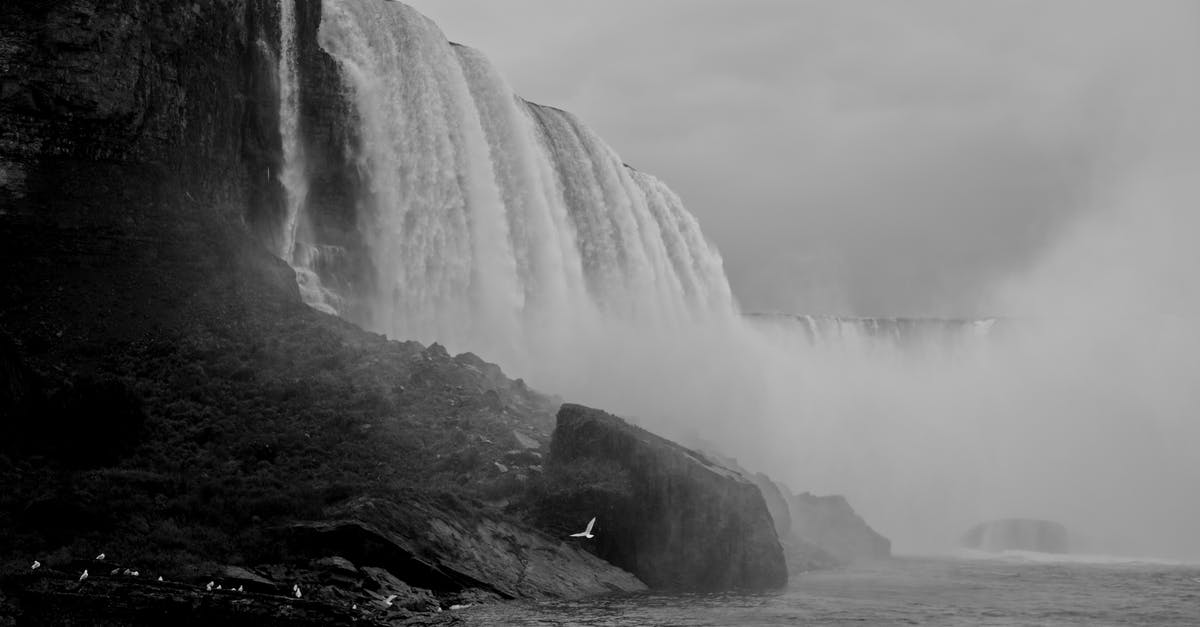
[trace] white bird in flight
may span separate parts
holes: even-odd
[[[102,561],[106,558],[106,554],[104,553],[99,553],[94,559],[97,561]]]
[[[592,533],[593,526],[596,521],[596,517],[592,517],[586,528],[583,532],[572,534],[568,537],[580,537],[590,539],[594,537]]]
[[[212,591],[214,587],[215,583],[214,581],[210,581],[205,587],[207,592],[208,591]]]
[[[80,583],[81,582],[87,579],[89,575],[87,569],[85,569],[79,578]]]
[[[384,605],[388,607],[392,607],[394,600],[399,596],[394,594],[387,597],[384,601]]]
[[[41,565],[40,561],[35,560],[32,564],[31,569],[31,570],[35,570],[39,568]]]

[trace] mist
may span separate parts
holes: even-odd
[[[541,390],[612,411],[685,444],[717,450],[800,491],[841,494],[902,553],[952,552],[969,526],[992,518],[1039,517],[1064,523],[1081,552],[1200,560],[1200,503],[1191,495],[1200,478],[1200,462],[1189,448],[1200,440],[1200,343],[1194,249],[1197,149],[1196,6],[1167,2],[1145,5],[1066,3],[1031,12],[1036,4],[990,5],[978,15],[954,3],[920,3],[931,23],[888,13],[919,33],[977,29],[992,16],[1005,18],[995,49],[1021,61],[984,68],[1005,87],[1000,98],[958,98],[972,67],[951,59],[949,79],[902,71],[852,80],[870,96],[872,84],[920,111],[917,118],[870,114],[879,124],[844,126],[804,106],[786,110],[790,120],[813,115],[833,156],[819,163],[775,150],[736,151],[739,166],[714,173],[706,151],[674,151],[668,174],[696,168],[677,189],[705,233],[661,181],[642,172],[637,146],[620,154],[570,113],[514,99],[498,68],[470,49],[447,50],[437,26],[406,19],[412,34],[372,26],[389,14],[359,20],[364,36],[396,37],[399,44],[334,49],[354,75],[360,118],[373,126],[364,160],[383,189],[417,190],[378,199],[384,234],[418,215],[432,234],[370,247],[404,297],[377,293],[367,326],[395,337],[444,342],[451,351],[475,351]],[[799,327],[744,316],[768,303],[793,303],[792,313],[863,312],[921,316],[967,315],[996,320],[912,345],[857,332],[813,338]],[[395,81],[403,55],[375,58],[379,50],[412,45],[436,65],[428,86]],[[745,273],[755,258],[746,251],[781,244],[800,271]],[[463,198],[406,211],[426,178]],[[742,123],[745,142],[767,131],[755,118],[725,112],[728,130]],[[769,283],[771,298],[736,301],[757,280]],[[916,65],[956,48],[909,49]],[[823,198],[849,210],[835,220],[811,203]],[[829,245],[856,270],[821,265]],[[393,105],[426,100],[440,93],[442,109]],[[1083,17],[1093,20],[1082,33],[1060,31]],[[423,272],[409,272],[413,259],[436,261]],[[438,145],[437,160],[413,150]],[[858,55],[888,54],[887,48],[866,47]],[[879,233],[898,229],[904,246]]]
[[[1200,225],[1197,212],[1200,135],[1194,111],[1200,110],[1196,11],[1194,5],[1157,4],[1155,20],[1131,19],[1140,57],[1128,60],[1140,73],[1110,95],[1122,115],[1114,119],[1086,195],[1088,206],[1024,271],[1014,273],[989,288],[990,310],[1005,318],[985,342],[967,342],[952,354],[875,351],[853,346],[797,347],[765,370],[772,380],[763,447],[743,441],[741,458],[761,460],[766,470],[812,490],[844,493],[904,551],[945,551],[969,523],[992,518],[1019,516],[1056,519],[1071,528],[1083,552],[1200,559],[1200,502],[1194,495],[1200,480],[1200,415],[1200,334],[1197,329],[1199,253],[1190,238]]]
[[[570,350],[535,351],[552,364],[564,352],[576,367],[532,375],[549,389],[625,413],[658,431],[731,454],[751,470],[764,471],[800,490],[846,494],[868,521],[894,540],[898,552],[953,551],[962,533],[975,522],[1002,517],[1044,517],[1067,525],[1078,552],[1200,560],[1200,501],[1193,496],[1200,481],[1200,420],[1200,346],[1197,248],[1189,241],[1200,225],[1196,211],[1199,137],[1194,111],[1198,110],[1196,7],[1178,2],[1147,7],[1098,9],[1111,24],[1127,18],[1114,54],[1094,60],[1113,75],[1098,104],[1077,114],[1090,118],[1093,153],[1072,197],[1082,205],[1036,249],[1006,272],[972,287],[985,310],[1001,320],[986,338],[963,338],[952,350],[900,348],[873,341],[810,343],[793,331],[749,325],[735,315],[686,327],[633,327],[578,333]],[[995,198],[966,199],[998,210]],[[1001,163],[992,177],[1009,175]]]

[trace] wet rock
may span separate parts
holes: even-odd
[[[703,456],[604,412],[569,403],[560,409],[551,446],[549,473],[563,476],[590,466],[598,469],[595,484],[581,484],[574,494],[557,495],[550,505],[575,521],[561,520],[563,534],[581,530],[591,516],[598,517],[593,540],[572,540],[595,551],[599,556],[633,573],[654,588],[690,590],[761,589],[783,586],[787,581],[786,564],[769,512],[758,488],[737,473],[708,461]]]
[[[455,503],[443,504],[419,501],[402,504],[362,497],[335,511],[330,520],[295,524],[283,531],[291,551],[301,554],[340,554],[363,567],[372,566],[384,569],[410,586],[427,589],[439,594],[455,594],[475,589],[504,599],[524,598],[577,597],[618,591],[629,592],[646,588],[636,577],[577,548],[482,511],[462,508]]]
[[[284,591],[287,587],[242,567],[236,566],[224,566],[214,577],[224,588],[235,589],[239,586],[244,586],[246,590],[267,593],[279,593]]]
[[[819,548],[842,564],[848,564],[862,560],[885,559],[891,556],[891,542],[871,528],[853,509],[844,497],[839,495],[817,496],[807,493],[791,496],[784,487],[792,521],[792,532],[795,538]]]

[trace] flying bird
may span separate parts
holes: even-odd
[[[210,581],[205,587],[207,592],[208,591],[212,591],[215,585],[215,581]]]
[[[31,570],[35,570],[39,568],[42,564],[38,561],[36,560],[32,563]]]
[[[87,579],[89,575],[88,571],[89,570],[85,569],[79,578],[80,583],[81,582]]]
[[[586,529],[582,532],[572,534],[568,537],[580,537],[590,539],[594,537],[592,533],[593,526],[596,521],[596,517],[592,517],[587,525]]]
[[[394,601],[398,595],[394,594],[387,597],[384,601],[384,605],[388,607],[392,606]]]
[[[115,576],[121,573],[119,568],[115,568],[110,571],[110,576]]]
[[[466,609],[472,607],[473,604],[454,604],[449,607],[450,611],[454,611]]]
[[[102,561],[106,558],[106,554],[104,553],[99,553],[94,559],[97,561]]]

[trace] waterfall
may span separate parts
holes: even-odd
[[[671,327],[714,316],[731,317],[735,308],[720,258],[675,194],[655,178],[627,167],[616,153],[573,115],[520,100],[481,53],[449,42],[434,23],[402,4],[325,0],[318,43],[339,65],[346,99],[359,125],[353,159],[367,181],[358,216],[374,273],[364,324],[391,336],[443,342],[456,349],[477,351],[528,373],[549,356],[561,356],[580,328]]]
[[[1010,321],[998,328],[996,318],[978,319],[872,317],[849,317],[779,314],[748,314],[747,321],[755,328],[772,336],[778,344],[790,346],[797,351],[827,351],[871,354],[878,357],[880,353],[939,354],[945,357],[965,356],[973,351],[985,350],[989,343],[996,341],[1003,328],[1013,325]]]
[[[281,171],[277,173],[277,178],[285,193],[285,215],[277,255],[289,263],[293,263],[300,212],[307,193],[307,180],[304,169],[299,118],[299,75],[296,45],[297,29],[294,0],[280,0],[280,40],[278,64],[279,99],[279,128],[283,158]]]
[[[284,192],[285,213],[275,253],[290,265],[296,273],[299,290],[303,301],[316,309],[332,314],[337,313],[333,304],[337,297],[322,286],[320,277],[315,269],[322,254],[320,249],[297,237],[304,218],[303,211],[309,188],[303,149],[303,140],[300,124],[300,76],[297,46],[296,0],[280,0],[280,39],[278,65],[279,105],[279,129],[282,151],[282,168],[276,176]]]
[[[1014,516],[1044,517],[1082,528],[1101,520],[1113,531],[1136,525],[1138,511],[1156,511],[1157,536],[1176,546],[1194,546],[1198,510],[1173,518],[1164,513],[1176,503],[1156,496],[1160,485],[1191,486],[1200,480],[1189,443],[1197,441],[1195,403],[1196,331],[1170,319],[1129,334],[1128,324],[1089,319],[930,320],[739,315],[719,256],[679,198],[661,180],[630,167],[575,115],[519,99],[480,52],[449,43],[435,24],[402,3],[367,0],[322,0],[317,44],[331,67],[315,88],[323,103],[320,140],[304,144],[297,113],[295,50],[291,8],[285,11],[280,69],[281,117],[289,216],[280,254],[295,267],[307,302],[394,338],[444,343],[450,351],[473,351],[541,389],[621,414],[687,444],[704,440],[745,465],[811,491],[842,493],[902,551],[953,546],[965,527],[980,520]],[[1113,486],[1130,504],[1113,513]]]

